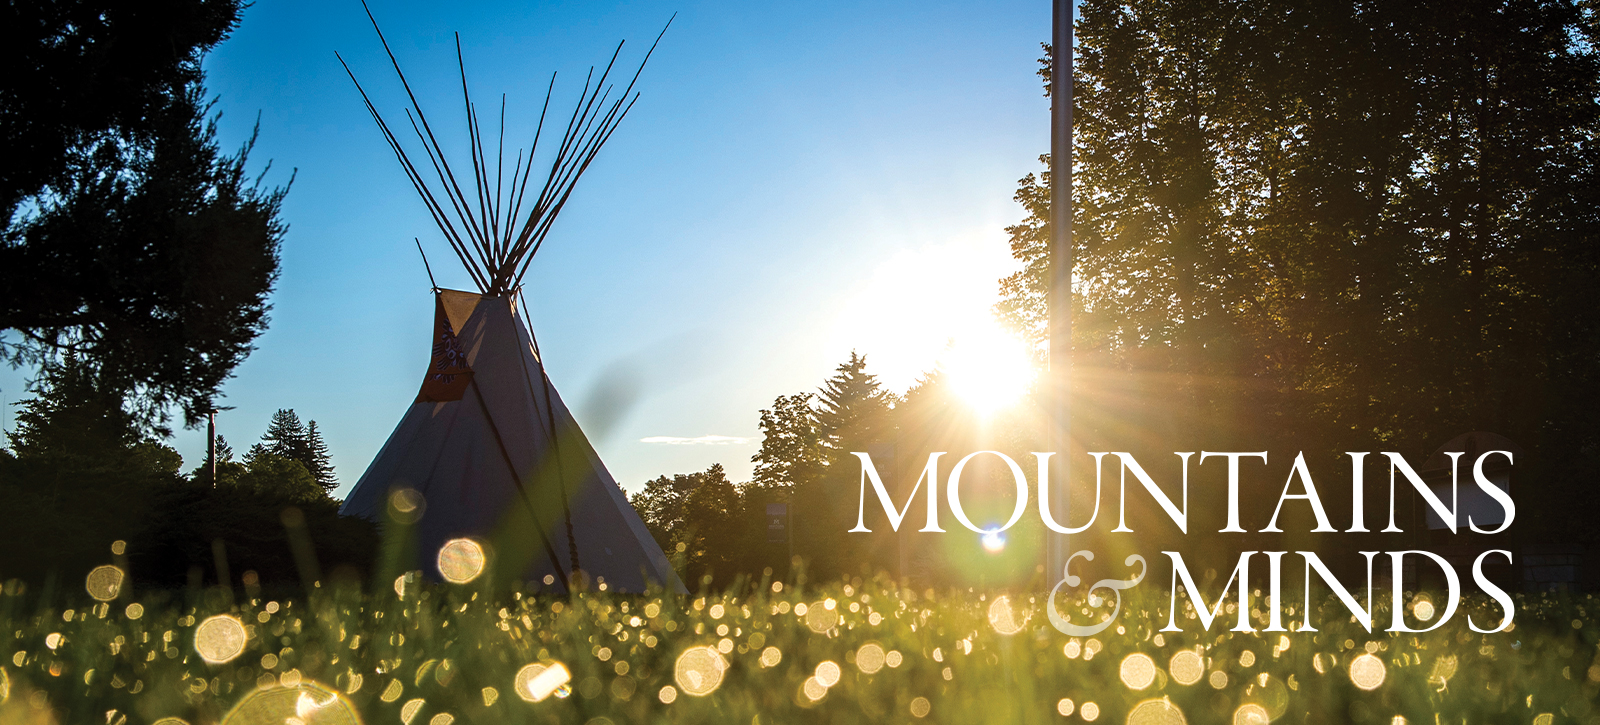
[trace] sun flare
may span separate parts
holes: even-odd
[[[949,377],[952,388],[959,397],[983,416],[989,416],[1013,404],[1023,396],[1035,377],[1034,367],[1025,347],[1018,339],[992,327],[986,327],[955,339],[941,361],[941,367]]]

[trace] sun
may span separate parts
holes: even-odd
[[[960,398],[982,416],[987,417],[1017,402],[1031,385],[1036,373],[1031,357],[1020,340],[991,325],[975,329],[953,341],[941,361],[940,367],[948,375],[952,388]]]

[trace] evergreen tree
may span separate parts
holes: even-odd
[[[116,466],[133,447],[145,439],[133,415],[124,408],[122,391],[106,385],[95,375],[92,369],[75,355],[70,354],[61,361],[47,366],[32,389],[36,396],[19,404],[15,429],[8,434],[13,452],[21,459],[50,460],[69,467]]]
[[[315,420],[308,422],[307,429],[307,439],[309,451],[309,461],[303,461],[317,483],[322,489],[331,493],[339,485],[335,475],[328,447],[319,430]]]
[[[867,358],[852,350],[849,360],[839,365],[834,376],[825,382],[818,398],[819,405],[815,416],[817,430],[822,444],[827,450],[827,462],[831,466],[844,458],[852,458],[849,451],[861,451],[886,439],[889,433],[887,415],[896,400],[892,394],[882,389],[875,375],[865,372]]]
[[[0,570],[11,576],[36,577],[50,570],[75,571],[103,560],[106,542],[128,538],[138,531],[151,507],[152,493],[180,481],[181,455],[143,433],[116,386],[107,386],[88,365],[71,355],[46,367],[32,388],[35,397],[21,402],[14,429],[8,436],[12,451],[0,456]]]
[[[262,438],[262,443],[268,451],[274,454],[299,461],[310,470],[311,449],[308,429],[293,409],[279,409],[274,413]]]
[[[233,485],[260,496],[281,496],[296,500],[318,500],[326,498],[326,493],[317,483],[312,475],[300,461],[274,452],[265,445],[257,444],[250,449],[243,462],[244,470],[238,473]]]
[[[233,462],[234,451],[231,446],[221,434],[217,434],[215,447],[217,460],[219,464]]]
[[[864,549],[870,545],[863,539],[843,536],[855,523],[861,467],[853,452],[870,452],[893,440],[891,413],[896,399],[866,369],[867,358],[853,351],[848,360],[837,367],[835,375],[827,380],[818,394],[815,424],[822,466],[813,480],[798,480],[790,497],[792,533],[796,553],[808,559],[811,573],[819,578],[858,573],[857,569],[868,561]]]

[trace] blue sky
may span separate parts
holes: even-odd
[[[1033,70],[1051,20],[1049,3],[440,3],[372,1],[373,10],[447,146],[464,147],[452,32],[460,33],[480,110],[506,92],[508,141],[529,136],[550,72],[559,71],[553,108],[568,108],[589,66],[603,63],[619,40],[627,39],[622,61],[630,70],[671,14],[679,14],[637,87],[644,95],[579,185],[525,281],[531,316],[552,378],[618,480],[631,491],[656,475],[694,471],[720,461],[735,480],[747,480],[759,441],[756,415],[778,395],[815,389],[853,349],[897,392],[934,364],[950,338],[985,324],[999,278],[1013,270],[1002,229],[1024,213],[1009,197],[1048,146],[1048,105]],[[412,238],[420,236],[442,286],[470,289],[333,55],[340,51],[390,120],[400,118],[405,98],[358,3],[261,1],[246,11],[241,28],[205,61],[226,148],[241,144],[259,114],[255,167],[272,160],[268,182],[282,183],[299,170],[283,214],[290,226],[269,330],[227,386],[219,430],[240,449],[258,438],[275,408],[292,407],[325,430],[344,490],[354,484],[413,398],[427,359],[432,303]],[[0,425],[11,426],[26,371],[0,371]],[[204,431],[181,431],[173,441],[191,466],[203,458]]]

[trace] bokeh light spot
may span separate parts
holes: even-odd
[[[813,676],[808,678],[803,682],[801,690],[803,695],[811,702],[815,702],[820,700],[827,695],[828,687],[818,681],[816,677]]]
[[[886,654],[882,647],[875,643],[867,643],[859,648],[856,653],[855,663],[859,670],[866,674],[874,674],[882,669],[886,660]]]
[[[1169,672],[1175,681],[1183,685],[1192,685],[1200,681],[1204,675],[1204,668],[1203,661],[1199,654],[1192,650],[1183,650],[1173,655],[1169,662]]]
[[[1127,725],[1186,725],[1186,718],[1180,709],[1164,698],[1142,701],[1129,712],[1127,719]]]
[[[780,649],[773,646],[769,646],[764,649],[759,657],[759,661],[762,666],[768,668],[775,666],[781,662],[782,657],[782,653]]]
[[[1213,670],[1209,676],[1208,682],[1212,688],[1220,690],[1228,686],[1229,678],[1226,672],[1219,670]]]
[[[421,698],[414,698],[403,705],[401,710],[400,717],[403,725],[410,725],[418,713],[425,704],[425,700]]]
[[[840,616],[836,608],[826,607],[824,602],[818,602],[809,606],[804,614],[807,626],[814,632],[820,634],[828,631],[838,624]]]
[[[1083,704],[1080,710],[1080,716],[1086,721],[1092,722],[1097,719],[1100,713],[1100,708],[1096,703],[1091,701]]]
[[[397,596],[403,598],[410,594],[414,594],[418,591],[420,584],[420,577],[418,572],[408,572],[397,577],[394,583],[394,590]]]
[[[474,540],[463,538],[458,538],[446,542],[439,552],[437,558],[437,565],[441,576],[447,581],[457,584],[464,584],[472,581],[483,573],[487,557],[483,546]]]
[[[295,687],[278,687],[258,689],[245,696],[222,719],[222,725],[255,725],[263,723],[287,723],[298,722],[307,725],[360,725],[361,721],[353,705],[339,693],[315,682],[306,681]]]
[[[1382,685],[1386,678],[1386,667],[1382,660],[1369,652],[1355,657],[1351,662],[1349,668],[1349,676],[1352,682],[1360,689],[1370,691]]]
[[[571,679],[571,672],[560,662],[547,663],[533,663],[526,665],[519,670],[514,680],[514,689],[520,698],[529,702],[539,702],[553,695],[561,696],[560,689],[568,685]]]
[[[816,680],[825,687],[831,687],[837,684],[842,674],[842,671],[838,664],[832,661],[824,661],[817,666],[814,673]]]
[[[705,696],[716,690],[721,683],[728,663],[715,648],[702,646],[688,648],[677,659],[674,669],[674,679],[685,694],[693,696]]]
[[[425,511],[425,498],[420,492],[409,488],[400,488],[392,492],[389,497],[389,514],[397,522],[405,524],[414,523],[421,519]]]
[[[909,706],[910,713],[915,717],[920,718],[926,717],[931,710],[931,703],[927,698],[919,696],[913,699]]]
[[[1269,713],[1260,705],[1253,703],[1248,703],[1241,706],[1234,712],[1233,719],[1234,725],[1267,725],[1270,721]]]
[[[1003,595],[995,598],[991,603],[988,609],[987,616],[992,628],[999,634],[1009,636],[1021,631],[1025,627],[1030,615],[1025,611],[1019,614],[1013,606],[1008,596]]]
[[[1068,698],[1061,698],[1057,704],[1057,710],[1058,714],[1064,717],[1068,717],[1072,715],[1075,710],[1075,705],[1074,701]]]
[[[127,619],[132,620],[138,620],[144,615],[144,607],[139,603],[135,602],[127,606],[124,613]]]
[[[1129,688],[1137,691],[1146,689],[1154,682],[1156,674],[1156,666],[1152,658],[1143,653],[1133,653],[1124,658],[1119,669],[1119,675],[1122,682]]]
[[[228,662],[239,656],[243,651],[247,640],[247,632],[243,624],[237,619],[229,615],[215,615],[201,622],[195,631],[195,649],[202,659],[212,664],[219,664]]]
[[[672,704],[677,698],[677,692],[675,688],[670,685],[668,685],[661,688],[658,694],[658,699],[665,704]]]
[[[124,573],[120,568],[110,565],[102,565],[92,570],[86,578],[86,588],[90,596],[99,601],[109,601],[115,599],[119,595],[124,579]]]

